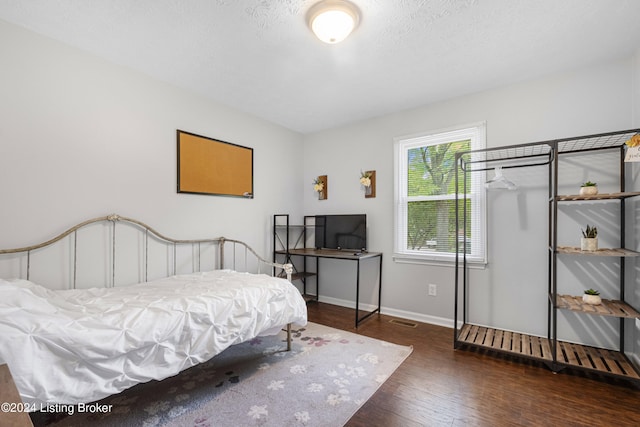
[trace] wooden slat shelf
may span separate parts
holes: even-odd
[[[465,344],[507,353],[518,356],[530,358],[553,363],[552,342],[546,338],[469,324],[465,324],[459,331],[458,342]],[[573,367],[634,380],[640,380],[640,375],[624,354],[620,352],[565,342],[557,340],[557,357],[555,362],[561,365]]]
[[[556,201],[582,201],[601,200],[622,199],[636,196],[640,195],[640,192],[618,192],[614,193],[604,193],[593,195],[560,195],[556,196]]]
[[[623,301],[602,299],[602,304],[598,305],[592,305],[584,303],[581,296],[563,295],[557,295],[556,304],[558,308],[598,315],[627,318],[640,318],[640,313]]]
[[[292,274],[292,280],[296,280],[309,277],[312,277],[316,275],[316,273],[306,272],[298,272]]]
[[[640,375],[625,355],[620,352],[605,349],[586,346],[561,341],[557,341],[558,346],[557,351],[557,362],[569,366],[597,372],[609,375],[613,375],[635,380],[640,380]]]
[[[595,256],[602,256],[625,257],[635,257],[640,256],[640,252],[622,248],[602,248],[595,251],[582,251],[579,247],[561,246],[557,246],[557,253],[562,254],[580,255]]]
[[[308,277],[311,277],[316,275],[316,273],[308,272],[296,272],[292,273],[292,281]],[[278,272],[278,277],[282,278],[286,278],[286,272],[280,272],[279,274]]]
[[[306,303],[307,302],[313,302],[318,301],[318,299],[316,295],[307,294],[303,294],[302,296]]]
[[[547,361],[553,361],[551,349],[548,339],[540,337],[523,334],[470,324],[465,324],[461,329],[458,338],[460,342],[494,350],[496,350],[531,358],[541,359]]]

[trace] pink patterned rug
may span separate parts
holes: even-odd
[[[109,397],[98,402],[109,410],[102,413],[46,414],[32,414],[35,426],[187,426],[202,427],[275,426],[343,426],[412,352],[412,347],[401,346],[309,322],[306,327],[294,330],[292,352],[285,352],[284,333],[271,337],[262,337],[230,348],[210,361],[187,370],[176,376],[159,382],[154,381],[136,386],[118,395]]]

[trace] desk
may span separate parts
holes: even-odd
[[[381,305],[381,291],[382,269],[382,252],[359,252],[343,250],[319,249],[303,248],[301,249],[289,249],[288,254],[291,255],[316,258],[317,261],[320,258],[328,258],[353,261],[357,263],[356,283],[355,322],[356,329],[360,322],[366,319],[375,313],[380,313]],[[377,308],[361,317],[359,316],[360,280],[360,260],[379,258],[378,293],[378,304]],[[320,274],[318,266],[316,269],[318,289],[319,289],[319,282]],[[284,250],[280,253],[286,253]]]

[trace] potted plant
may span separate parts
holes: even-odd
[[[580,191],[580,195],[586,196],[598,194],[598,190],[597,183],[591,182],[592,181],[587,181],[581,185]]]
[[[584,291],[583,300],[584,303],[592,305],[600,305],[602,301],[601,302],[600,292],[596,290],[593,289],[589,289]]]
[[[587,224],[586,230],[581,230],[583,236],[581,239],[581,250],[586,251],[598,251],[597,230],[596,226],[592,227]]]

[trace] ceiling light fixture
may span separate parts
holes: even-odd
[[[351,2],[344,0],[324,0],[317,3],[308,10],[307,17],[307,21],[309,26],[316,36],[325,43],[334,44],[342,41],[358,26],[360,15],[358,8]]]

